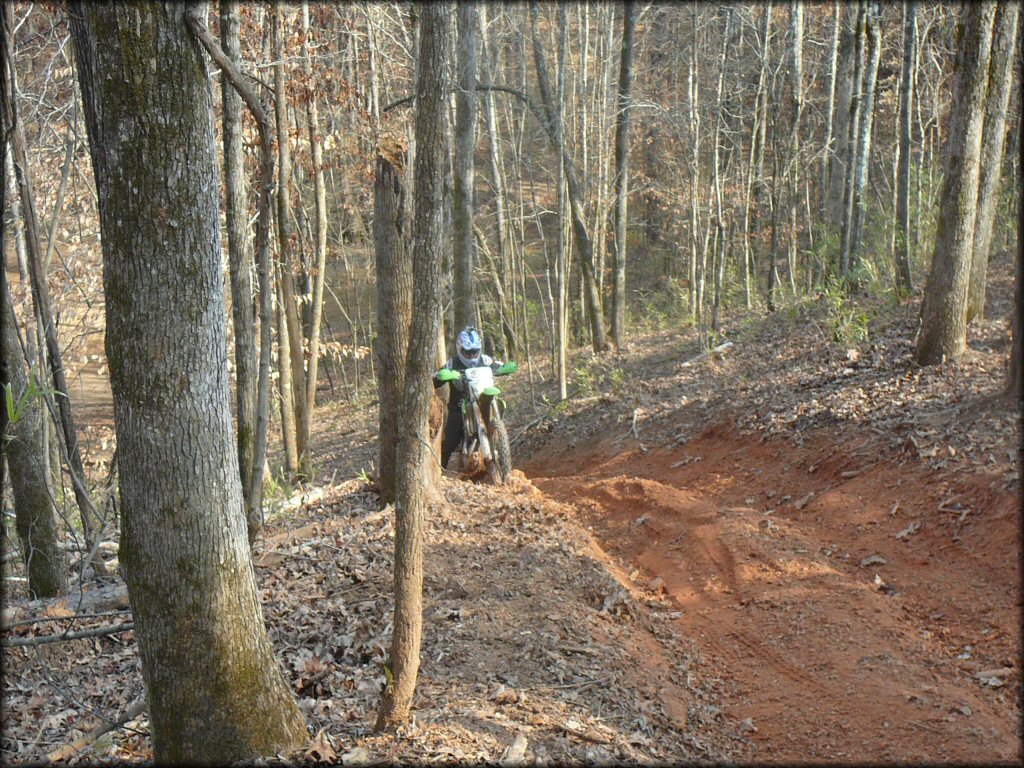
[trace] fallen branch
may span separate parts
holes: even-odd
[[[131,613],[131,608],[121,610],[107,611],[95,613],[72,614],[61,616],[40,616],[18,621],[8,624],[4,624],[0,625],[0,631],[6,631],[17,627],[30,625],[36,623],[59,621],[76,621],[94,618],[102,618],[114,616],[119,616]]]
[[[35,646],[69,640],[97,637],[128,631],[134,629],[134,622],[127,622],[119,625],[112,625],[75,632],[71,632],[52,635],[45,635],[26,638],[12,638],[0,640],[0,647],[16,647]]]
[[[696,362],[710,355],[720,353],[734,345],[732,341],[727,341],[709,350],[706,350],[698,355],[682,363],[682,367],[687,367]]]
[[[112,720],[106,720],[98,725],[92,730],[69,744],[64,745],[46,755],[45,760],[51,762],[69,759],[79,754],[105,734],[122,726],[127,722],[135,718],[145,710],[145,697],[139,697]]]

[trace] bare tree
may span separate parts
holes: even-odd
[[[920,365],[930,365],[961,356],[966,347],[967,303],[975,223],[986,89],[996,3],[983,2],[964,6],[956,60],[952,103],[945,149],[945,174],[935,247],[921,307],[921,326],[914,359]]]
[[[225,212],[228,241],[228,258],[231,287],[236,387],[236,436],[241,481],[251,542],[262,525],[262,488],[257,489],[257,496],[252,498],[255,453],[256,409],[258,370],[256,347],[256,313],[251,275],[251,260],[247,222],[248,212],[242,139],[241,98],[234,88],[225,82],[221,87],[224,155]],[[239,5],[237,0],[220,0],[220,29],[223,50],[236,69],[241,67]]]
[[[1014,65],[1019,7],[1015,2],[998,5],[995,19],[987,88],[987,95],[982,142],[976,217],[967,308],[967,324],[984,317],[987,271],[994,218],[998,202],[1003,164],[1007,111],[1014,78]]]
[[[322,143],[320,133],[319,99],[321,98],[313,68],[309,48],[310,28],[308,0],[303,0],[303,48],[305,63],[306,102],[308,118],[308,130],[314,181],[315,219],[314,273],[306,354],[304,422],[301,431],[306,437],[306,455],[303,471],[306,478],[312,478],[312,464],[309,446],[316,395],[320,349],[320,335],[323,316],[323,297],[326,274],[328,227],[327,200]]]
[[[909,294],[913,288],[911,269],[910,184],[911,126],[912,119],[914,74],[916,67],[917,7],[916,0],[906,0],[903,4],[904,16],[903,47],[903,60],[901,74],[899,118],[899,163],[897,177],[896,229],[897,233],[896,262],[897,289],[904,294]]]
[[[279,244],[278,281],[280,300],[278,308],[284,319],[278,322],[283,331],[278,338],[282,395],[283,399],[290,397],[290,410],[287,416],[283,414],[283,429],[292,432],[297,463],[287,469],[302,478],[310,478],[310,459],[307,448],[306,390],[302,332],[291,264],[293,233],[291,219],[290,181],[292,174],[287,88],[284,66],[285,6],[279,3],[272,6],[272,43],[274,59],[274,87],[278,148],[277,226]]]
[[[474,162],[476,115],[476,76],[477,62],[476,37],[477,8],[475,2],[467,0],[459,4],[457,13],[458,47],[456,62],[458,81],[454,135],[453,244],[453,302],[455,331],[475,323],[476,311],[473,280],[474,254],[473,218],[474,212]]]
[[[604,332],[603,306],[598,293],[597,278],[595,273],[593,245],[584,208],[584,197],[576,171],[576,166],[565,145],[564,133],[551,89],[544,48],[537,31],[538,8],[536,2],[530,2],[531,35],[536,72],[544,115],[545,128],[556,154],[562,156],[573,231],[582,270],[586,308],[590,323],[592,346],[595,352],[607,351],[608,345]]]
[[[156,761],[222,763],[289,751],[307,738],[303,720],[274,655],[263,620],[247,538],[236,451],[232,434],[218,226],[217,180],[212,97],[205,61],[186,27],[187,5],[89,5],[72,6],[69,12],[99,205],[106,304],[106,341],[118,444],[117,459],[122,506],[121,567],[129,590],[147,694]]]
[[[623,33],[620,58],[619,82],[616,100],[615,167],[614,187],[615,193],[615,228],[613,254],[613,292],[611,338],[618,349],[621,345],[625,330],[625,312],[626,296],[625,291],[628,224],[628,178],[629,170],[628,159],[632,85],[633,77],[634,39],[636,27],[637,11],[635,0],[625,0],[623,18]]]
[[[439,332],[443,257],[445,248],[444,169],[449,157],[446,92],[451,44],[451,5],[447,3],[426,3],[419,10],[421,27],[416,99],[415,209],[413,227],[413,315],[405,367],[405,396],[400,420],[395,483],[395,602],[392,643],[388,663],[388,681],[378,713],[377,729],[391,729],[409,720],[419,667],[422,624],[423,550],[424,518],[429,494],[427,463],[436,460],[432,455],[428,421],[433,388],[431,375],[435,369],[436,340]]]

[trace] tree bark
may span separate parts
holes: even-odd
[[[916,0],[904,0],[903,60],[901,76],[899,118],[899,162],[897,179],[896,226],[897,235],[896,264],[896,276],[897,290],[904,295],[910,294],[913,289],[911,266],[910,188],[911,120],[912,120],[914,71],[916,67],[917,6]]]
[[[420,63],[416,86],[416,106],[415,209],[413,231],[413,316],[406,359],[405,400],[399,427],[400,436],[397,448],[395,554],[394,584],[395,588],[394,628],[388,664],[389,676],[376,723],[377,729],[392,729],[409,720],[419,667],[422,619],[423,553],[424,517],[430,493],[428,463],[433,461],[428,421],[433,388],[432,379],[440,320],[443,257],[445,248],[444,169],[449,154],[445,89],[449,67],[451,4],[431,3],[421,6]]]
[[[621,347],[625,331],[625,293],[628,216],[628,157],[635,28],[637,16],[635,0],[625,0],[623,18],[623,33],[620,56],[619,82],[616,100],[615,165],[614,189],[615,197],[615,230],[612,256],[613,270],[613,292],[611,337],[617,349]]]
[[[474,160],[476,117],[476,84],[477,76],[476,25],[477,9],[475,1],[467,0],[458,5],[457,20],[458,36],[456,109],[454,137],[453,234],[453,286],[454,332],[475,323],[476,311],[473,274],[475,260],[473,226],[474,204]]]
[[[374,231],[377,293],[377,336],[374,347],[377,360],[379,446],[378,481],[381,502],[385,504],[395,501],[396,450],[399,438],[399,421],[404,405],[404,368],[412,315],[413,280],[411,259],[405,247],[405,192],[403,183],[406,158],[405,148],[395,142],[383,140],[377,160],[375,186]]]
[[[1005,3],[998,6],[994,26],[981,152],[979,185],[967,309],[967,324],[984,317],[987,271],[995,212],[999,204],[999,194],[1003,165],[1007,112],[1014,79],[1014,65],[1019,7],[1018,3]]]
[[[0,440],[10,473],[17,532],[29,582],[29,591],[33,598],[54,597],[67,591],[67,557],[64,549],[59,546],[56,519],[49,474],[49,459],[41,438],[47,424],[42,398],[37,396],[25,402],[19,417],[5,425],[0,433]],[[2,294],[2,337],[0,341],[0,387],[9,387],[13,402],[18,403],[28,390],[29,381],[23,366],[23,353],[17,337],[17,323],[6,277],[6,265],[0,265],[0,290]],[[7,406],[0,402],[6,418]]]
[[[967,302],[975,224],[986,89],[996,3],[965,4],[957,51],[951,111],[945,149],[945,174],[932,263],[924,293],[920,317],[921,327],[914,359],[920,365],[931,365],[959,357],[966,349]]]
[[[271,141],[273,132],[267,110],[210,33],[198,8],[193,6],[185,17],[190,29],[221,69],[223,76],[242,97],[255,120],[259,138],[259,174],[256,233],[256,260],[260,298],[259,306],[260,324],[260,347],[255,412],[255,428],[252,473],[248,495],[254,515],[246,517],[250,544],[263,526],[262,491],[266,450],[270,384],[272,305],[272,284],[270,260],[271,197],[274,165]]]
[[[302,716],[283,677],[266,632],[249,551],[229,402],[223,280],[221,275],[212,96],[204,58],[185,27],[186,5],[80,5],[68,8],[99,202],[106,304],[106,346],[114,405],[122,512],[121,563],[133,610],[157,762],[222,763],[287,752],[307,738]]]
[[[254,541],[262,526],[261,493],[252,499],[255,448],[258,366],[256,348],[256,313],[250,267],[251,259],[247,222],[248,214],[241,122],[242,99],[226,79],[222,84],[225,205],[229,269],[231,287],[236,385],[237,452],[250,541]],[[239,0],[220,0],[220,26],[223,51],[236,69],[241,67]]]

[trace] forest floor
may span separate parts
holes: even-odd
[[[971,326],[969,354],[958,363],[917,370],[910,363],[919,302],[857,301],[870,335],[861,342],[838,343],[832,331],[853,319],[850,308],[819,301],[763,318],[728,318],[722,330],[733,346],[703,358],[693,329],[639,334],[620,355],[594,362],[581,354],[574,398],[555,407],[529,397],[526,371],[508,381],[508,422],[519,472],[505,488],[446,478],[441,485],[447,503],[428,515],[422,667],[413,723],[392,736],[371,733],[390,633],[393,516],[360,473],[376,460],[376,408],[329,399],[319,408],[315,441],[324,495],[276,514],[253,552],[270,633],[311,727],[310,743],[290,760],[340,760],[347,764],[450,761],[725,762],[1018,762],[1021,757],[1020,412],[1017,404],[1001,396],[1012,295],[1012,264],[1005,253],[990,268],[988,319]],[[131,633],[4,650],[3,762],[38,760],[122,710],[143,691],[137,653]],[[4,637],[38,636],[67,626],[58,619],[81,604],[129,613],[118,578],[87,582],[70,600],[30,602],[11,589],[4,600],[4,625],[50,616],[11,628]],[[70,760],[151,758],[144,712]],[[110,444],[108,406],[85,402],[80,412],[95,446]],[[113,619],[77,620],[76,630]]]

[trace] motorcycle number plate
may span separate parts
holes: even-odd
[[[494,386],[494,377],[492,369],[488,366],[470,368],[465,370],[464,375],[466,379],[474,397],[478,398],[485,390]]]

